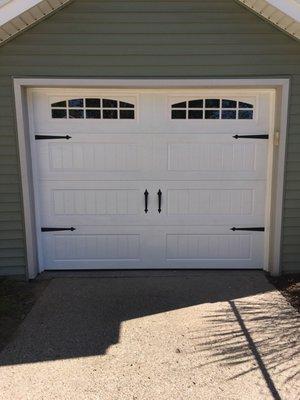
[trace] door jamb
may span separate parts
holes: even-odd
[[[21,180],[24,222],[24,227],[26,246],[26,271],[28,279],[33,279],[39,273],[37,243],[37,232],[35,218],[33,183],[29,137],[29,122],[27,98],[26,93],[28,88],[41,87],[100,88],[126,88],[130,89],[147,88],[169,88],[202,89],[215,87],[222,88],[241,88],[276,89],[276,108],[275,133],[280,131],[278,145],[273,147],[274,151],[271,223],[270,241],[269,264],[268,272],[275,277],[281,273],[282,251],[282,226],[286,149],[290,84],[290,78],[263,78],[253,79],[249,78],[239,79],[118,79],[59,78],[13,78],[15,107]]]

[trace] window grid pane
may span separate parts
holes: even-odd
[[[253,104],[243,102],[229,99],[194,99],[173,104],[172,107],[171,119],[223,119],[227,120],[246,119],[253,119],[254,109]]]
[[[135,119],[135,106],[134,104],[122,101],[110,99],[90,98],[84,98],[80,99],[72,99],[64,101],[61,101],[51,104],[51,115],[53,119],[124,119],[128,119],[132,120]]]

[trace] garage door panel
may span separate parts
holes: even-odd
[[[70,226],[79,227],[83,225],[112,225],[116,224],[155,225],[174,225],[178,224],[187,225],[203,224],[208,225],[219,225],[226,224],[231,227],[238,223],[248,226],[263,226],[264,222],[265,181],[239,181],[167,181],[124,181],[120,182],[66,181],[44,181],[40,182],[42,203],[41,208],[42,222],[44,226]],[[158,212],[158,192],[159,188],[162,193],[161,213]],[[148,213],[145,213],[145,192],[146,188],[148,192]]]
[[[152,238],[152,230],[147,227],[121,226],[106,226],[102,227],[96,226],[82,226],[74,232],[46,232],[42,234],[43,261],[45,269],[79,269],[86,268],[90,269],[109,268],[116,269],[121,268],[139,268],[150,267],[161,264],[158,258],[162,254],[156,251],[159,244],[157,240]]]
[[[69,234],[53,235],[46,240],[50,240],[51,244],[53,257],[53,262],[70,260],[79,261],[93,260],[104,261],[108,260],[119,261],[140,261],[140,236],[137,234],[103,234],[77,234],[73,235]]]
[[[74,180],[87,179],[93,180],[112,179],[129,176],[132,178],[132,174],[138,177],[144,171],[148,171],[153,163],[152,159],[154,152],[151,138],[143,138],[132,135],[121,138],[117,135],[113,136],[100,136],[92,135],[93,139],[86,137],[89,135],[79,135],[82,137],[73,137],[69,140],[61,141],[57,140],[45,141],[47,140],[36,141],[40,179],[53,179],[57,180],[62,179]]]
[[[217,234],[213,235],[203,234],[167,234],[166,238],[167,244],[167,260],[203,260],[212,259],[216,260],[223,259],[230,259],[248,260],[251,256],[251,235],[238,235],[222,234],[224,235]]]
[[[120,182],[68,181],[43,181],[40,183],[41,191],[41,208],[42,224],[45,226],[68,226],[79,227],[83,225],[96,225],[103,224],[107,225],[120,224],[145,224],[145,190],[147,186],[145,182],[126,181]],[[151,189],[148,184],[148,186],[151,193]]]
[[[218,171],[223,170],[230,171],[234,171],[253,172],[255,168],[255,159],[256,147],[254,143],[242,144],[199,143],[176,143],[174,144],[168,144],[168,170],[173,171]]]
[[[249,179],[266,179],[267,147],[267,142],[263,140],[248,140],[244,139],[236,140],[230,135],[211,134],[185,135],[160,134],[120,135],[76,135],[67,141],[36,141],[35,145],[38,157],[37,166],[39,170],[40,179],[96,180],[143,179],[230,179],[238,178]]]
[[[156,145],[157,153],[160,154],[160,162],[162,173],[162,178],[172,179],[177,177],[177,179],[234,179],[238,178],[249,179],[266,179],[267,152],[268,144],[266,140],[254,139],[234,139],[231,134],[213,134],[183,135],[167,135],[156,136]]]
[[[167,210],[168,215],[221,215],[226,215],[230,216],[235,215],[253,215],[254,209],[254,204],[255,190],[251,189],[198,189],[191,188],[187,189],[167,189],[167,197],[168,201]]]
[[[246,181],[237,180],[227,181],[206,181],[179,181],[159,182],[155,183],[157,187],[161,189],[162,195],[161,213],[157,217],[158,224],[181,225],[225,225],[232,227],[236,224],[241,224],[245,226],[264,226],[265,212],[265,181],[246,180]],[[158,204],[158,197],[155,202]]]
[[[54,233],[44,233],[42,239],[44,265],[46,269],[119,268],[259,268],[263,255],[263,232],[230,232],[227,227],[195,226],[155,226],[155,237],[151,226],[138,227],[110,226],[99,227],[83,226],[77,231],[66,233],[62,232]]]
[[[168,267],[181,268],[250,268],[257,268],[260,264],[263,257],[263,232],[232,232],[225,226],[200,226],[186,227],[182,226],[180,227],[168,227],[164,230],[160,230],[161,238],[165,243],[164,265]]]
[[[135,215],[139,213],[138,204],[139,191],[134,189],[90,189],[86,190],[78,189],[69,190],[61,189],[53,190],[53,209],[54,215],[60,216],[69,215],[75,216],[84,215],[93,215],[91,216],[100,215]]]

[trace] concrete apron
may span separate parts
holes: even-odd
[[[76,274],[72,277],[53,278],[45,291],[21,326],[15,338],[0,355],[0,399],[10,400],[71,399],[132,400],[243,399],[298,399],[300,391],[299,382],[299,315],[267,280],[261,271],[222,271],[172,272],[156,271],[152,273],[140,271],[132,274],[128,273],[99,274],[88,278]]]

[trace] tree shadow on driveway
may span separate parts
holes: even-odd
[[[241,366],[253,360],[251,368],[245,369],[239,374],[231,377],[233,379],[245,374],[249,374],[256,370],[259,370],[274,400],[280,400],[281,396],[274,382],[274,376],[281,387],[292,387],[294,392],[299,384],[300,374],[300,316],[295,310],[288,306],[285,299],[278,295],[274,296],[274,301],[267,300],[258,294],[252,298],[232,300],[224,303],[222,309],[205,317],[209,321],[211,330],[203,341],[202,333],[193,332],[193,338],[196,352],[204,352],[209,351],[212,355],[210,364]],[[196,368],[202,368],[201,364]]]
[[[197,349],[197,335],[195,335],[196,351],[205,351],[205,346],[213,347],[215,356],[211,362],[242,363],[249,355],[249,349],[252,345],[252,357],[262,354],[268,365],[258,360],[256,368],[260,368],[269,387],[276,395],[276,388],[264,373],[263,369],[276,368],[289,369],[289,379],[295,379],[297,366],[283,360],[292,359],[296,354],[296,343],[289,341],[293,330],[299,329],[299,320],[291,319],[284,305],[278,316],[271,312],[274,305],[259,301],[248,303],[249,296],[257,296],[274,291],[274,287],[269,283],[261,271],[223,271],[173,272],[155,271],[154,273],[139,271],[138,273],[119,276],[115,272],[114,277],[74,278],[58,278],[52,280],[21,326],[15,338],[0,355],[0,366],[102,355],[106,354],[109,347],[119,342],[120,329],[122,322],[142,317],[209,303],[225,302],[228,306],[224,312],[208,316],[215,327],[204,346],[202,342]],[[236,322],[237,331],[233,332],[229,326],[230,318]],[[272,339],[272,345],[265,350],[262,345]],[[260,338],[252,337],[252,332]],[[276,317],[281,320],[278,326]],[[208,331],[200,333],[207,336]],[[246,314],[247,321],[243,322]],[[244,329],[250,329],[248,333]]]

